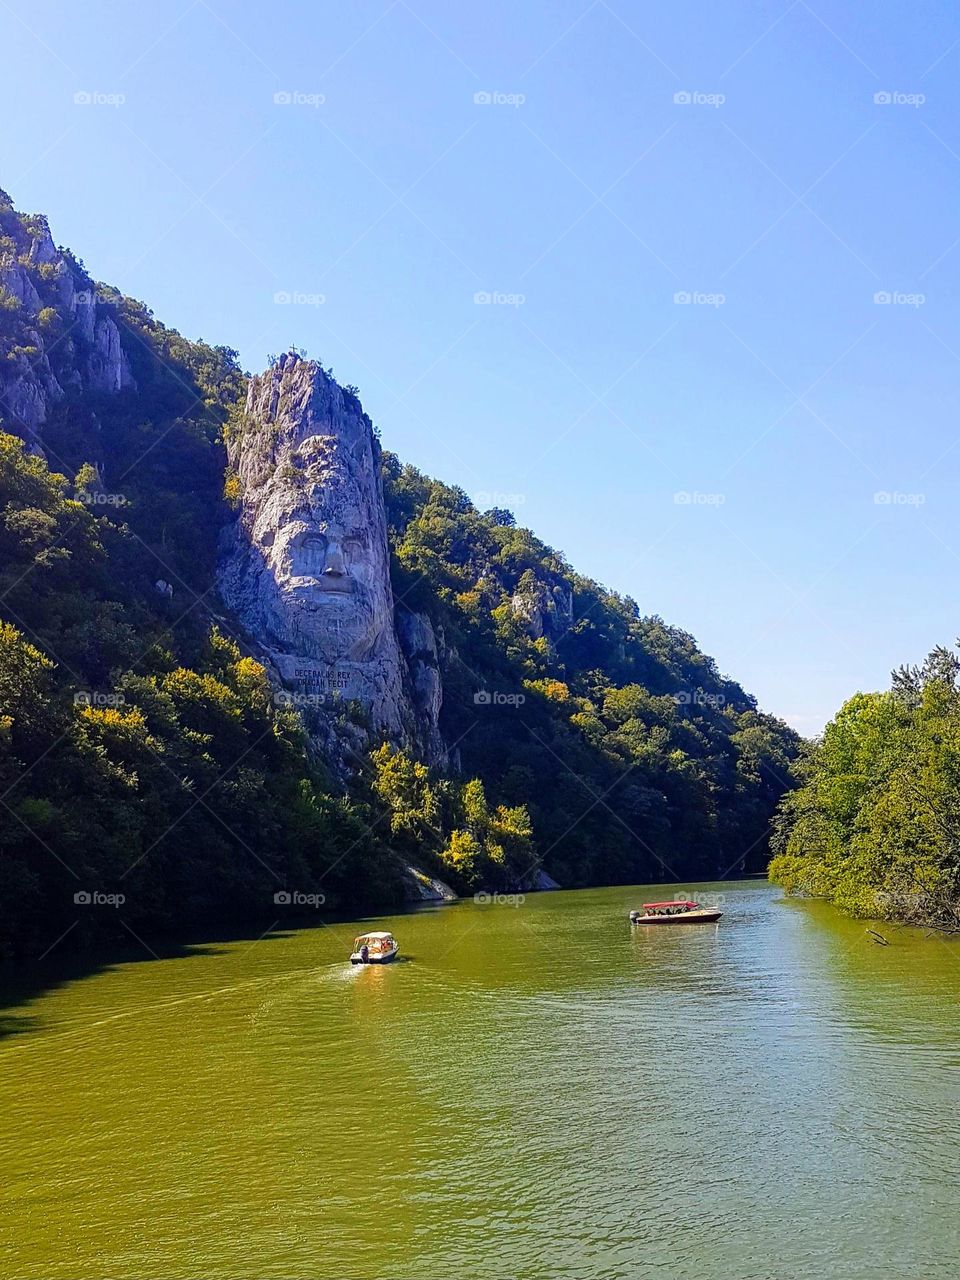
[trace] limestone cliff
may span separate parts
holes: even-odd
[[[243,425],[228,443],[228,462],[239,491],[239,516],[225,534],[219,578],[220,594],[281,682],[315,734],[330,747],[329,718],[349,703],[360,703],[367,713],[371,740],[387,737],[417,745],[432,759],[443,755],[436,725],[443,693],[438,670],[438,641],[428,618],[395,610],[380,470],[380,448],[370,421],[356,396],[338,385],[319,365],[287,352],[264,374],[250,380]]]
[[[521,579],[511,599],[511,608],[514,615],[522,621],[528,633],[535,639],[545,638],[550,645],[554,645],[569,629],[573,622],[573,591],[568,584],[551,583],[538,578],[529,570]]]
[[[44,217],[16,214],[6,194],[0,193],[0,425],[23,436],[34,450],[42,447],[42,429],[54,405],[85,392],[116,392],[135,385],[114,315],[115,309],[71,255],[56,247]]]

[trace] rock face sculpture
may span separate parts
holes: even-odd
[[[220,576],[221,596],[266,653],[288,689],[312,705],[353,698],[365,704],[375,732],[402,739],[415,732],[416,711],[404,686],[411,680],[395,627],[386,524],[380,474],[380,451],[371,423],[355,396],[342,388],[315,363],[287,353],[267,372],[250,380],[244,431],[229,445],[229,461],[238,478],[242,495],[239,518],[228,538]]]

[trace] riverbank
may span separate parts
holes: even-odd
[[[792,897],[826,902],[852,918],[900,925],[948,934],[960,934],[960,900],[943,887],[935,891],[918,891],[915,882],[905,882],[899,890],[888,887],[881,888],[859,883],[852,888],[846,880],[832,877],[824,864],[801,856],[786,854],[772,859],[767,874],[768,879]]]

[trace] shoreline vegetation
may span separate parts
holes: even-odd
[[[960,659],[952,650],[938,645],[921,666],[903,666],[893,673],[889,691],[852,696],[828,725],[820,739],[805,748],[796,767],[802,784],[783,798],[774,825],[769,878],[790,894],[826,899],[854,917],[880,919],[947,932],[960,932]]]

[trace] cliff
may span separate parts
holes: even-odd
[[[462,892],[625,881],[704,879],[765,866],[770,819],[791,778],[799,740],[702,652],[692,637],[579,573],[503,509],[480,511],[461,488],[429,478],[383,449],[355,391],[294,350],[250,378],[230,348],[187,339],[157,321],[143,304],[93,280],[70,251],[56,248],[44,218],[16,213],[0,198],[0,793],[0,948],[23,949],[66,930],[79,942],[110,932],[110,916],[72,912],[74,881],[127,897],[130,927],[181,929],[262,919],[280,886],[360,910],[410,893],[408,864]]]
[[[221,596],[287,693],[286,704],[296,706],[331,754],[339,746],[329,723],[347,703],[359,704],[365,716],[366,748],[387,737],[438,763],[445,754],[437,729],[443,690],[439,679],[437,639],[429,618],[397,607],[393,597],[379,443],[357,397],[341,387],[316,363],[287,352],[265,374],[250,379],[242,425],[228,440],[228,464],[240,495],[237,519],[226,529],[218,576]]]
[[[0,402],[8,421],[34,448],[54,406],[89,392],[113,393],[135,385],[116,319],[116,307],[105,299],[74,258],[55,246],[45,218],[17,215],[7,194],[0,190]]]

